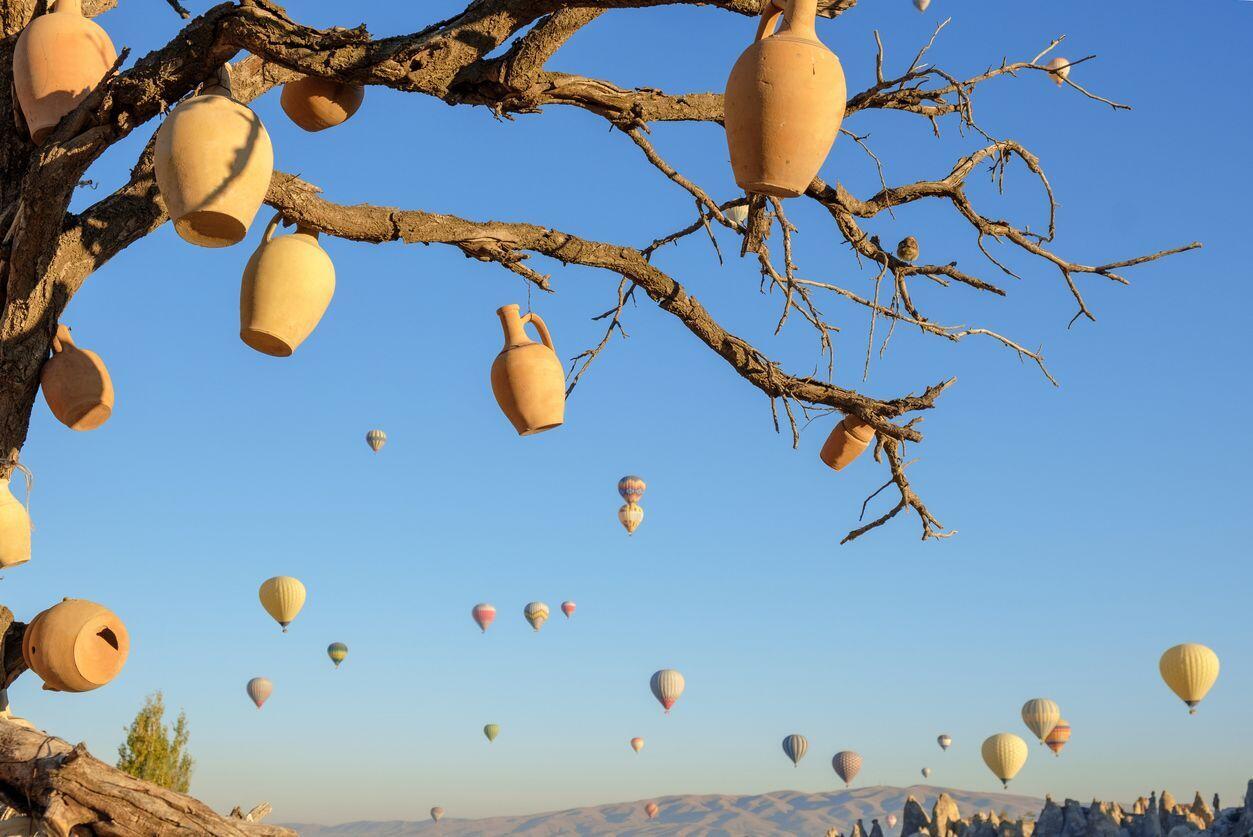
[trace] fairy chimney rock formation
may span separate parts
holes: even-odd
[[[907,797],[902,816],[901,837],[910,837],[921,832],[928,832],[930,823],[928,815],[916,799],[911,795]]]
[[[878,819],[872,819],[872,827],[870,833],[870,837],[885,837]]]
[[[941,792],[932,808],[930,834],[934,837],[953,837],[957,834],[952,825],[961,820],[960,812],[954,800],[946,793]]]
[[[865,829],[861,819],[857,819],[849,837],[867,837]]]
[[[1092,804],[1088,809],[1086,837],[1120,837],[1120,819],[1115,812],[1116,807],[1111,803],[1101,803],[1094,800]],[[1120,808],[1117,813],[1121,813]]]
[[[1035,837],[1060,837],[1063,823],[1063,812],[1050,796],[1046,796],[1045,805],[1038,818],[1035,828]]]

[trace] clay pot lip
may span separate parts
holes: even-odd
[[[240,339],[248,346],[258,352],[273,357],[289,357],[293,355],[295,350],[287,341],[272,332],[255,328],[240,328]],[[248,338],[251,337],[259,337],[270,338],[259,345]],[[279,351],[273,351],[276,347]]]
[[[215,249],[233,246],[246,238],[247,229],[239,219],[225,213],[213,210],[194,210],[173,221],[175,229],[179,236],[190,243],[203,247]],[[198,216],[203,217],[211,216],[215,219],[222,219],[230,222],[232,226],[232,231],[238,234],[231,241],[224,237],[213,237],[199,233],[191,224]]]
[[[561,426],[564,424],[564,420],[548,424],[532,429],[518,431],[518,436],[532,436]]]
[[[755,194],[761,194],[778,198],[794,198],[804,194],[804,190],[798,191],[774,184],[759,181],[746,184],[738,181],[736,182],[745,192]]]

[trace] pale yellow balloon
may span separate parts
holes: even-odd
[[[1021,711],[1023,721],[1042,743],[1061,719],[1060,708],[1054,701],[1042,698],[1036,698],[1025,703]]]
[[[1027,760],[1029,749],[1025,741],[1015,735],[1007,733],[998,733],[986,739],[982,745],[981,752],[986,765],[1003,784],[1007,788],[1008,784],[1021,769]]]
[[[284,632],[301,610],[306,600],[306,589],[300,581],[292,577],[278,576],[266,580],[259,589],[259,598],[264,608],[282,627]]]
[[[1190,714],[1195,714],[1195,707],[1205,696],[1217,680],[1220,664],[1218,656],[1208,646],[1192,643],[1185,643],[1171,648],[1164,652],[1159,661],[1159,669],[1164,682],[1190,707]]]

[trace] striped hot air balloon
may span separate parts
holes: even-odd
[[[985,740],[981,748],[982,757],[988,767],[1001,782],[1006,789],[1008,784],[1021,769],[1027,760],[1029,749],[1026,743],[1018,736],[1007,733],[998,733]]]
[[[1219,674],[1220,662],[1215,652],[1206,646],[1194,643],[1186,643],[1169,648],[1159,659],[1159,671],[1164,681],[1189,708],[1191,714],[1195,714],[1197,704],[1205,697],[1216,681]]]
[[[832,758],[832,767],[848,787],[858,774],[862,765],[862,757],[854,751],[840,751]]]
[[[549,617],[550,612],[548,606],[541,602],[529,602],[524,609],[524,617],[537,633]]]
[[[628,535],[632,535],[644,518],[644,511],[641,506],[634,504],[626,504],[621,506],[618,512],[618,518],[620,523],[627,530]]]
[[[292,577],[278,576],[267,580],[259,587],[259,599],[264,608],[282,627],[283,632],[287,632],[287,627],[296,618],[306,601],[306,589],[300,581]]]
[[[341,663],[346,657],[348,652],[348,648],[343,642],[333,642],[328,646],[327,651],[328,656],[333,662],[337,669]]]
[[[663,669],[654,673],[650,680],[650,688],[654,696],[661,704],[667,714],[682,694],[685,688],[685,681],[683,675],[675,669]]]
[[[642,496],[646,488],[646,483],[642,478],[633,475],[629,475],[621,478],[618,483],[618,491],[623,500],[629,504],[637,504]]]
[[[630,740],[630,745],[634,752],[638,753],[644,748],[644,739],[640,737],[635,737]]]
[[[438,805],[430,809],[430,816],[434,822],[438,823],[444,814],[444,809]]]
[[[496,616],[496,610],[494,606],[488,603],[478,603],[472,609],[472,617],[484,633],[492,623]]]
[[[246,684],[246,691],[249,697],[254,703],[259,710],[273,692],[273,685],[267,678],[261,677],[254,677]]]
[[[484,726],[483,731],[485,736],[489,742],[493,742],[499,734],[500,728],[500,724],[490,723]]]
[[[798,766],[799,762],[806,754],[808,747],[807,739],[803,735],[797,734],[792,734],[785,737],[782,741],[782,747],[785,754],[789,759],[793,761],[794,766]]]
[[[366,441],[372,451],[377,453],[386,443],[387,439],[386,433],[379,429],[372,429],[366,433]]]
[[[651,820],[657,816],[659,812],[659,806],[654,802],[650,802],[646,804],[645,809],[646,816]]]
[[[1052,729],[1060,719],[1060,709],[1054,701],[1043,698],[1038,698],[1027,701],[1023,706],[1021,712],[1023,721],[1042,743]]]
[[[943,751],[947,751],[952,743],[952,737],[946,734],[942,734],[937,737],[937,742]]]
[[[572,601],[564,601],[560,606],[563,613],[568,620],[576,610],[576,604]]]
[[[1071,727],[1065,719],[1059,721],[1045,739],[1045,743],[1058,757],[1071,736]]]

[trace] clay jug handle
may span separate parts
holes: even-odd
[[[532,313],[528,313],[521,318],[522,324],[532,323],[540,335],[543,344],[551,350],[556,352],[549,332],[544,321],[538,314]]]
[[[263,236],[263,243],[270,243],[278,225],[283,219],[282,213],[278,212],[273,217],[266,227]]]
[[[758,27],[754,40],[761,41],[773,33],[779,16],[784,13],[784,5],[788,0],[764,0]]]
[[[75,345],[71,336],[71,331],[68,326],[58,323],[56,332],[51,342],[53,353],[61,353],[65,348],[74,348]]]

